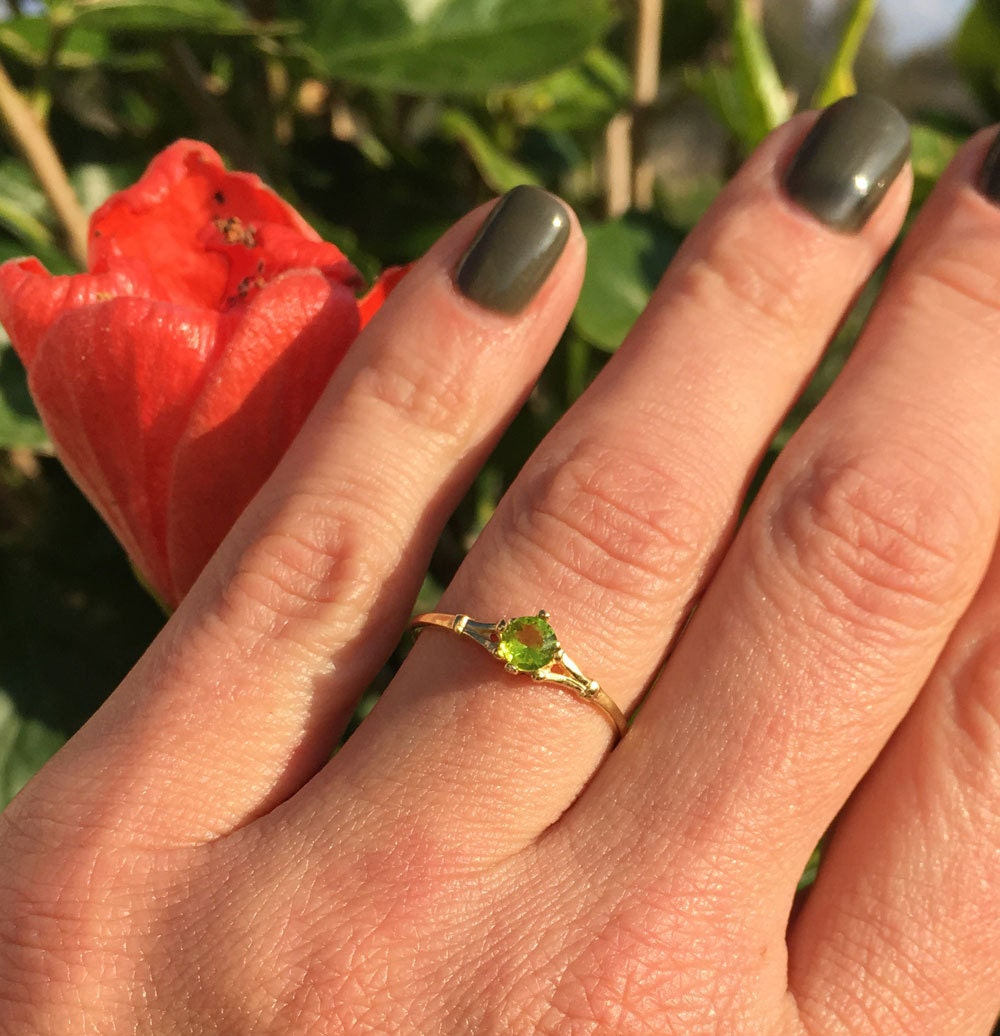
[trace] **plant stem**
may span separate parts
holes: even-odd
[[[631,111],[622,111],[615,114],[609,122],[605,130],[604,160],[605,196],[605,209],[608,218],[615,218],[622,215],[631,206],[632,188],[632,155],[631,148],[633,115]]]
[[[814,99],[814,107],[826,107],[842,97],[856,93],[856,84],[854,76],[854,67],[863,40],[875,13],[876,0],[855,0],[837,49],[823,82]]]
[[[81,268],[85,268],[87,260],[87,218],[52,142],[34,110],[19,92],[0,63],[0,116],[31,168],[59,221],[63,229],[70,253]]]
[[[642,210],[651,207],[654,175],[652,165],[648,158],[645,140],[645,119],[658,94],[664,0],[637,0],[637,14],[633,55],[633,93],[630,107],[614,116],[609,123],[605,133],[606,193],[606,209],[609,217],[619,216],[634,205]]]
[[[266,174],[261,158],[249,141],[232,120],[219,100],[205,85],[205,75],[194,52],[188,43],[178,36],[171,39],[164,45],[162,51],[175,88],[195,115],[202,121],[206,135],[228,158],[238,168],[254,171],[262,175]]]
[[[646,138],[649,112],[658,95],[660,78],[661,41],[665,0],[639,0],[638,21],[634,59],[634,94],[635,116],[632,138],[633,178],[633,206],[644,212],[652,207],[655,175]]]

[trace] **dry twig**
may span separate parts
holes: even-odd
[[[63,228],[70,252],[81,267],[85,269],[87,261],[87,216],[76,195],[65,169],[47,132],[33,109],[13,84],[2,65],[0,65],[0,114],[14,141],[25,157]]]

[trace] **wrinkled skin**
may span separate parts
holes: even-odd
[[[960,153],[913,229],[847,370],[787,447],[735,536],[738,508],[757,460],[852,299],[899,230],[911,180],[904,171],[864,230],[855,236],[828,231],[782,196],[779,175],[812,119],[807,114],[769,137],[688,240],[626,344],[533,457],[473,549],[439,607],[487,619],[546,610],[573,659],[629,711],[652,682],[643,710],[615,749],[602,713],[554,688],[509,675],[473,643],[438,630],[425,632],[379,705],[332,761],[326,761],[358,694],[400,636],[439,528],[558,340],[581,283],[584,247],[579,228],[536,300],[518,317],[491,315],[456,293],[450,275],[485,214],[473,212],[417,264],[348,353],[284,461],[235,527],[155,644],[102,710],[9,807],[0,830],[0,1029],[14,1033],[530,1034],[647,1036],[987,1036],[1000,1006],[1000,571],[992,560],[1000,510],[1000,212],[971,187],[990,139],[981,134]],[[815,888],[795,907],[796,881],[815,843],[839,813]]]

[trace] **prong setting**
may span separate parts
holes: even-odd
[[[549,613],[541,608],[535,616],[505,617],[496,622],[477,621],[464,614],[428,613],[416,616],[411,625],[415,633],[432,626],[448,629],[474,641],[503,663],[506,673],[530,676],[534,682],[557,685],[601,709],[612,724],[618,737],[623,737],[627,729],[627,720],[615,703],[604,691],[599,682],[586,677],[566,654],[548,620]]]

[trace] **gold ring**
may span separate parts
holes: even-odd
[[[623,737],[627,729],[627,721],[619,708],[596,681],[585,677],[565,653],[548,620],[548,613],[542,609],[535,615],[500,620],[494,623],[478,622],[463,614],[433,613],[420,614],[411,621],[411,628],[415,634],[426,628],[439,627],[469,638],[503,662],[508,672],[525,674],[537,681],[556,685],[572,691],[576,696],[600,709],[611,723],[618,738]]]

